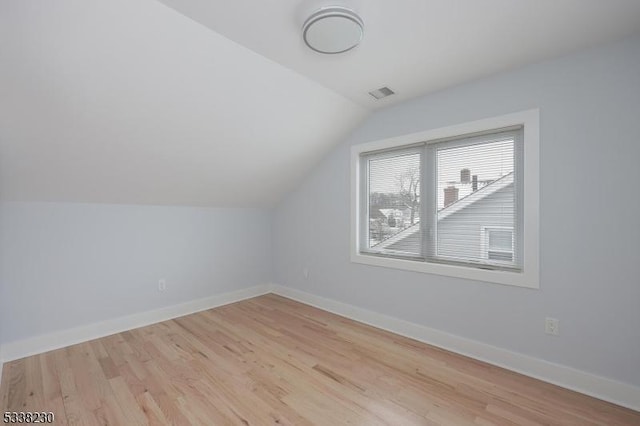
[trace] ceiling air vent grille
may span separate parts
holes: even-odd
[[[389,88],[387,87],[383,87],[376,90],[369,92],[370,95],[377,100],[381,99],[394,94],[395,92]]]

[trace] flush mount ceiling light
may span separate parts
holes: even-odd
[[[345,52],[352,49],[358,45],[362,39],[364,24],[362,20],[353,10],[338,6],[333,6],[329,7],[323,7],[308,17],[303,26],[303,38],[308,47],[317,52],[327,54],[335,54]]]

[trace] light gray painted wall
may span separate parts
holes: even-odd
[[[272,265],[270,245],[271,216],[268,210],[55,203],[3,203],[0,208],[0,281],[3,286],[0,295],[0,327],[4,343],[184,302],[270,282]],[[166,278],[167,290],[161,293],[157,290],[159,278]]]
[[[335,149],[292,194],[282,201],[274,213],[275,282],[483,342],[640,386],[640,280],[638,272],[640,249],[640,35],[621,42],[459,86],[377,112],[344,143]],[[534,290],[349,263],[350,212],[350,145],[539,107],[541,115],[541,289]],[[561,337],[545,336],[543,329],[545,316],[560,318]],[[310,269],[308,280],[302,275],[304,266]]]

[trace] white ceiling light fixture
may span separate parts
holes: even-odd
[[[364,24],[362,20],[355,11],[341,6],[330,6],[321,8],[310,16],[305,22],[303,26],[303,38],[308,47],[317,52],[325,54],[335,54],[345,52],[350,50],[357,46],[361,41],[364,33]]]

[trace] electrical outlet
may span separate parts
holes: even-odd
[[[166,280],[164,279],[160,279],[158,282],[158,291],[160,292],[164,292],[166,289]]]
[[[306,280],[307,279],[309,278],[309,268],[305,267],[304,269],[303,267],[303,274]]]
[[[558,336],[559,334],[559,320],[554,318],[550,318],[548,316],[545,320],[545,333],[548,334]]]

